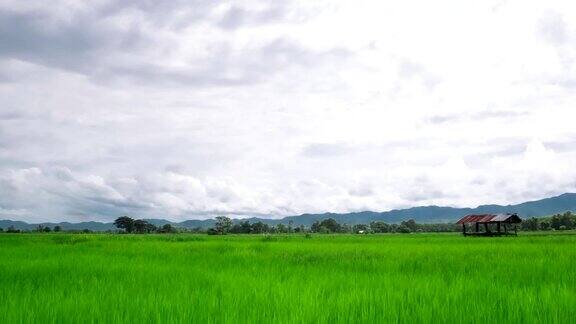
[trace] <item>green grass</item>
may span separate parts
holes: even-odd
[[[314,235],[311,239],[300,236],[255,236],[155,235],[1,234],[0,239],[0,323],[130,322],[287,323],[381,322],[424,323],[470,322],[569,323],[576,319],[576,235],[525,235],[503,238],[466,238],[453,234],[374,235]]]

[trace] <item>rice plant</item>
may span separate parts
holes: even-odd
[[[455,234],[369,235],[296,235],[256,236],[156,235],[2,234],[0,238],[0,318],[2,323],[67,323],[90,322],[115,323],[133,322],[284,323],[387,322],[418,323],[440,322],[477,323],[496,322],[533,323],[570,323],[576,315],[576,235],[525,235],[501,238],[465,238]]]

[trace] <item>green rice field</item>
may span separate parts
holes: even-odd
[[[0,323],[81,323],[88,322],[111,323],[191,323],[431,323],[573,323],[576,319],[576,234],[521,234],[517,237],[487,238],[466,238],[453,234],[328,235],[244,236],[168,235],[41,234],[0,234]]]

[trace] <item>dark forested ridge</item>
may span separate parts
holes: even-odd
[[[430,206],[417,207],[381,212],[366,211],[340,214],[333,213],[313,214],[304,214],[297,216],[290,216],[280,219],[253,218],[243,219],[252,223],[259,222],[270,225],[285,224],[291,223],[295,226],[311,226],[314,222],[329,218],[333,219],[338,222],[352,225],[361,224],[367,224],[373,221],[382,221],[393,224],[412,219],[419,223],[447,223],[454,222],[465,214],[500,213],[517,213],[523,218],[551,215],[568,211],[576,211],[576,193],[567,193],[559,196],[513,205],[484,205],[473,208],[461,208]],[[39,225],[52,227],[59,226],[64,230],[81,230],[85,229],[96,231],[116,230],[116,228],[112,222],[108,223],[94,222],[71,223],[67,222],[55,223],[30,224],[22,221],[0,220],[0,227],[5,229],[11,227],[24,230],[35,230]],[[188,220],[178,223],[160,219],[147,219],[149,223],[159,226],[167,224],[182,228],[209,228],[214,226],[214,220]],[[233,220],[238,223],[241,220]],[[137,217],[139,215],[130,215]]]

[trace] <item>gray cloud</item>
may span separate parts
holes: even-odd
[[[443,3],[435,4],[416,26],[409,17],[413,10],[400,1],[385,9],[377,2],[367,4],[283,1],[228,3],[209,1],[111,1],[70,3],[57,0],[49,4],[16,2],[0,4],[0,216],[28,220],[109,220],[121,214],[176,219],[205,217],[215,214],[280,216],[307,212],[381,210],[425,204],[470,206],[485,203],[510,203],[575,189],[573,107],[574,19],[566,9],[543,7],[530,14],[510,2],[497,12],[502,19],[493,20],[491,3],[473,14]],[[460,17],[459,28],[448,31],[436,20]],[[478,21],[494,21],[493,29],[478,25]],[[563,12],[559,15],[540,16],[542,12]],[[511,29],[510,20],[521,24]],[[457,11],[446,17],[447,8]],[[476,38],[478,29],[487,35]]]
[[[495,110],[485,110],[476,113],[465,115],[467,114],[441,115],[437,115],[427,118],[427,122],[434,124],[440,124],[458,122],[475,120],[473,121],[481,121],[489,119],[504,119],[511,120],[521,118],[530,115],[524,111]]]
[[[358,149],[347,145],[341,144],[318,143],[316,144],[311,144],[307,146],[303,149],[302,154],[309,157],[332,157],[344,155],[350,153],[352,153]]]
[[[545,147],[553,150],[557,152],[572,152],[576,151],[576,136],[572,136],[570,137],[554,141],[544,142]]]
[[[427,121],[433,124],[441,124],[449,122],[455,122],[459,121],[463,117],[456,115],[437,115],[428,118]]]
[[[120,31],[113,28],[103,27],[99,23],[99,17],[84,14],[73,17],[72,21],[65,22],[55,21],[48,15],[41,13],[15,13],[0,11],[0,18],[0,56],[9,57],[38,64],[70,70],[82,73],[94,73],[95,66],[94,62],[105,56],[108,51],[122,47],[126,50],[126,44],[134,44],[141,35],[135,30]]]
[[[349,58],[352,54],[345,50],[337,48],[326,51],[317,52],[311,51],[288,39],[278,38],[255,48],[249,48],[238,51],[232,50],[228,44],[224,43],[218,45],[210,58],[197,64],[201,68],[181,68],[177,70],[152,63],[119,67],[113,67],[105,73],[102,73],[96,77],[103,82],[109,82],[110,78],[127,78],[142,84],[156,84],[160,83],[175,84],[180,84],[188,86],[244,86],[264,82],[270,79],[275,75],[282,73],[292,68],[304,69],[311,68],[318,68],[332,62],[342,62]],[[245,56],[244,52],[250,52],[251,56]]]
[[[556,13],[549,13],[540,20],[539,26],[539,31],[542,36],[547,41],[555,45],[561,45],[565,43],[569,40],[569,34],[565,23],[563,18],[560,14]]]
[[[128,80],[143,84],[163,82],[193,86],[226,86],[247,85],[264,81],[292,66],[298,66],[306,68],[348,58],[352,53],[341,48],[315,52],[300,46],[297,42],[281,37],[256,45],[248,45],[244,48],[233,48],[229,41],[214,41],[209,57],[190,60],[187,65],[174,68],[163,64],[162,60],[139,59],[154,44],[168,48],[178,48],[178,43],[152,35],[137,18],[129,25],[107,23],[113,18],[123,19],[135,15],[132,10],[145,13],[147,21],[159,28],[172,28],[165,25],[165,21],[174,23],[174,12],[185,12],[182,19],[191,24],[206,22],[213,25],[219,24],[227,29],[236,29],[248,24],[256,25],[279,20],[287,8],[280,3],[260,11],[252,11],[233,6],[220,22],[213,12],[215,5],[205,1],[187,2],[154,2],[122,1],[104,6],[77,11],[67,20],[58,19],[50,12],[13,12],[0,9],[0,57],[10,58],[83,74],[102,84],[117,80]],[[124,57],[131,55],[135,60],[127,62]]]
[[[441,82],[440,78],[432,73],[426,68],[421,64],[415,62],[411,60],[405,58],[400,60],[399,69],[399,76],[404,79],[420,79],[425,86],[430,89],[433,89],[437,84]]]
[[[234,5],[228,10],[219,23],[219,26],[225,29],[230,30],[236,29],[243,26],[255,26],[270,23],[277,23],[286,18],[288,7],[287,9],[286,2],[280,1],[278,2],[272,2],[269,7],[263,10],[254,11]]]

